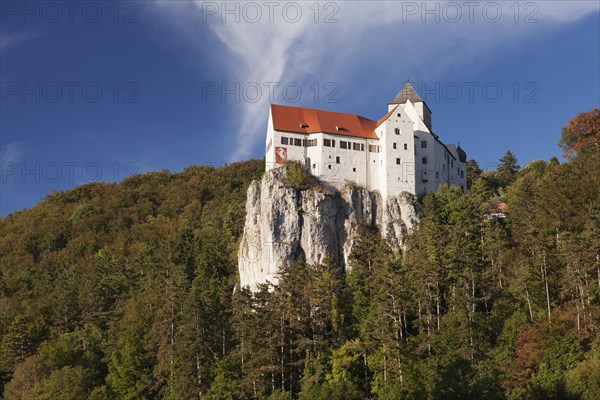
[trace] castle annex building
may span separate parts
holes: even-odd
[[[451,144],[444,144],[432,130],[431,111],[408,81],[388,105],[388,112],[380,120],[371,120],[358,115],[271,104],[266,141],[266,169],[270,170],[288,161],[296,161],[301,163],[322,180],[338,186],[348,181],[362,186],[372,191],[379,191],[384,199],[390,196],[395,196],[404,191],[414,194],[434,191],[442,184],[457,185],[466,191],[466,154],[462,149]]]

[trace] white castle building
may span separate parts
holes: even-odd
[[[347,182],[353,182],[372,191],[379,191],[384,199],[390,196],[395,196],[404,191],[414,194],[436,191],[441,184],[458,185],[466,192],[466,154],[462,149],[451,144],[444,144],[432,130],[431,111],[408,81],[388,105],[388,112],[376,122],[358,115],[271,104],[266,141],[266,169],[270,170],[289,161],[301,162],[315,176],[326,182],[339,186]]]

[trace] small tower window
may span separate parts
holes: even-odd
[[[427,157],[422,157],[422,162],[423,164],[427,164]]]
[[[421,148],[427,148],[427,141],[423,140],[421,142]]]
[[[356,172],[356,168],[354,166],[353,171],[354,172]]]
[[[407,150],[408,148],[408,147],[407,143],[404,143],[404,150]]]
[[[395,133],[396,135],[400,135],[400,129],[399,128],[395,128]]]
[[[393,143],[393,149],[397,149],[397,143]]]
[[[401,159],[400,158],[396,158],[396,164],[399,165],[401,164]]]
[[[339,164],[340,164],[340,157],[338,156],[336,156],[336,163]]]

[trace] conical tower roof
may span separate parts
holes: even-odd
[[[458,145],[457,150],[458,155],[461,162],[466,162],[467,158],[466,152]]]
[[[412,103],[419,102],[425,102],[419,95],[414,88],[410,83],[411,82],[407,82],[403,87],[390,102],[389,104],[404,104],[409,99]]]

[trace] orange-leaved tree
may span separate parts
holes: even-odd
[[[593,107],[590,111],[581,113],[575,116],[562,130],[562,135],[558,144],[563,151],[563,157],[568,159],[572,158],[574,154],[589,146],[593,146],[598,147],[600,143],[600,110]]]

